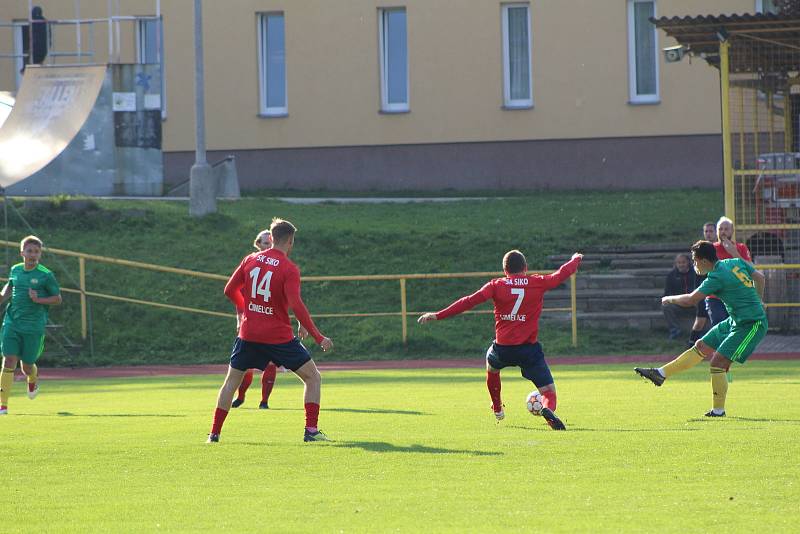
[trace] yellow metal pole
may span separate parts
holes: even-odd
[[[724,202],[725,214],[735,222],[736,220],[734,203],[733,172],[731,137],[730,108],[730,97],[729,54],[729,49],[730,45],[728,41],[722,41],[720,45],[721,112],[722,118],[723,163],[724,183]]]
[[[577,320],[576,289],[576,274],[572,274],[570,278],[570,288],[571,310],[572,343],[572,347],[577,347]]]
[[[406,279],[401,277],[400,282],[401,310],[402,330],[402,341],[404,346],[408,345],[407,344],[407,310],[406,287]]]
[[[767,101],[769,121],[769,151],[770,153],[774,152],[774,121],[773,96],[772,92],[767,92]]]
[[[754,147],[754,160],[758,157],[760,150],[760,129],[758,91],[753,89],[753,131],[754,141],[753,139]]]
[[[744,88],[738,88],[739,100],[739,116],[737,122],[739,126],[739,169],[742,170],[745,168],[745,102]]]
[[[791,151],[793,136],[792,119],[791,121],[792,113],[792,105],[790,96],[791,94],[791,85],[787,84],[784,99],[784,151],[789,152]]]
[[[87,320],[86,284],[85,273],[85,258],[79,256],[79,272],[80,294],[81,316],[81,331],[82,339],[86,340],[88,335]]]

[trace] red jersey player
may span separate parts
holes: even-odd
[[[718,220],[716,227],[716,232],[717,240],[712,242],[719,260],[734,258],[739,258],[751,263],[753,262],[751,254],[747,246],[743,243],[738,243],[733,240],[734,228],[733,221],[727,217],[723,216]],[[712,327],[728,318],[728,313],[726,308],[720,299],[713,295],[708,295],[705,302],[709,317]]]
[[[234,343],[227,375],[219,393],[211,431],[208,438],[209,443],[218,442],[224,421],[230,409],[233,397],[246,371],[252,368],[263,369],[271,362],[291,370],[304,382],[304,403],[306,418],[304,441],[329,441],[317,426],[320,404],[320,374],[308,351],[294,335],[288,313],[290,309],[324,351],[332,349],[333,342],[319,332],[312,320],[300,296],[300,271],[288,257],[293,247],[296,229],[290,222],[275,218],[270,227],[274,247],[268,250],[256,252],[245,257],[227,282],[224,293],[234,304],[241,318],[239,334]]]
[[[270,362],[264,370],[261,377],[261,400],[259,404],[259,409],[269,409],[269,398],[273,389],[277,373],[277,366],[272,362]],[[252,383],[254,374],[252,369],[248,369],[245,373],[236,397],[233,401],[231,407],[236,409],[245,402],[246,392]],[[258,251],[264,251],[272,248],[272,239],[269,230],[263,230],[257,234],[253,244],[254,248]],[[301,325],[299,325],[298,332],[298,337],[303,341],[308,335],[307,330]],[[240,326],[241,318],[237,312],[237,332]]]
[[[505,417],[501,396],[500,370],[509,366],[521,367],[523,377],[533,382],[541,395],[543,407],[541,414],[553,430],[565,430],[565,424],[555,415],[556,403],[556,392],[551,372],[545,360],[541,345],[538,341],[538,323],[543,304],[544,293],[560,285],[576,272],[583,256],[576,252],[569,261],[550,275],[527,275],[527,260],[519,250],[511,250],[503,256],[503,267],[506,277],[490,280],[479,290],[454,302],[446,308],[436,313],[425,313],[417,320],[421,324],[435,320],[445,319],[469,310],[475,306],[490,299],[494,302],[495,325],[496,337],[487,351],[487,386],[492,402],[492,409],[498,422]]]

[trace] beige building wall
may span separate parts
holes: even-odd
[[[503,110],[501,2],[482,0],[407,0],[403,1],[355,0],[334,3],[329,0],[208,0],[204,1],[208,143],[211,150],[527,140],[705,134],[719,132],[718,73],[700,60],[666,65],[660,57],[660,103],[651,105],[628,104],[627,1],[620,0],[531,1],[533,109]],[[194,146],[193,95],[193,2],[189,0],[163,0],[168,118],[163,126],[165,151],[191,150]],[[407,9],[410,113],[380,114],[378,38],[378,7],[404,5]],[[288,118],[259,117],[257,12],[281,11],[285,14]],[[703,0],[702,13],[753,12],[752,0]],[[661,0],[657,2],[658,16],[698,14],[698,3],[690,0]],[[75,18],[74,2],[38,0],[48,19]],[[135,32],[132,23],[120,22],[121,61],[134,61]],[[155,1],[121,0],[122,15],[143,15],[155,13]],[[107,25],[93,25],[97,62],[108,61]],[[27,2],[21,0],[0,0],[4,19],[26,17]],[[106,17],[106,0],[81,0],[81,18]],[[59,47],[74,46],[74,27],[57,28]],[[10,61],[3,60],[0,88],[13,86]],[[10,30],[2,29],[2,51],[10,51]],[[662,33],[658,36],[658,47],[671,45]],[[88,30],[83,31],[84,48],[88,41]]]
[[[721,177],[719,73],[699,58],[666,64],[659,51],[659,102],[645,105],[629,103],[628,0],[530,0],[533,108],[503,109],[502,0],[204,0],[204,27],[207,143],[212,161],[230,153],[236,154],[243,187],[292,187],[362,189],[597,187],[713,187]],[[166,76],[166,118],[162,126],[166,181],[183,181],[193,160],[194,138],[193,0],[160,0],[164,24],[164,61]],[[379,8],[405,6],[407,15],[409,113],[380,113]],[[258,13],[284,13],[288,117],[259,116]],[[757,0],[656,0],[657,17],[755,12]],[[111,60],[135,62],[135,24],[121,20]],[[108,62],[108,24],[99,22],[81,32],[85,49],[93,34],[96,63]],[[48,19],[75,18],[74,1],[37,0]],[[150,15],[156,13],[156,0],[119,0],[121,15]],[[27,18],[26,0],[0,0],[2,19]],[[80,0],[82,18],[107,18],[107,0]],[[0,60],[0,90],[14,89],[14,71],[9,60]],[[57,29],[58,47],[74,48],[74,27]],[[12,50],[11,31],[0,27],[0,53]],[[674,44],[659,30],[657,49]]]

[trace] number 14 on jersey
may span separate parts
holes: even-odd
[[[256,267],[250,271],[249,275],[252,280],[251,287],[251,298],[256,299],[258,295],[262,296],[264,302],[268,302],[271,296],[270,289],[271,279],[274,272],[267,270],[262,277],[258,279],[261,272],[261,267]]]

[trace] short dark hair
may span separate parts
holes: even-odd
[[[294,235],[297,230],[295,226],[288,221],[278,218],[273,218],[272,222],[269,229],[271,235],[274,243],[279,244],[284,244]]]
[[[511,250],[504,255],[503,260],[503,269],[506,274],[519,274],[524,272],[528,266],[524,255],[518,250]]]
[[[709,261],[712,263],[716,263],[718,259],[715,247],[710,241],[700,240],[695,243],[691,248],[694,259],[704,259]]]
[[[710,226],[716,228],[716,223],[712,222],[705,222],[703,226],[704,228]]]

